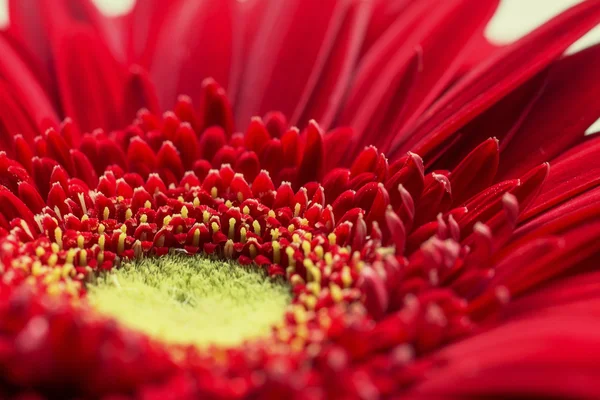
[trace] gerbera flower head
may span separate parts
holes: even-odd
[[[131,13],[119,18],[104,17],[89,1],[10,1],[10,24],[0,37],[0,262],[0,395],[11,398],[243,398],[441,398],[518,396],[599,397],[596,366],[599,276],[598,138],[583,133],[600,116],[596,80],[599,46],[563,57],[566,48],[600,21],[600,2],[591,0],[573,7],[515,43],[495,48],[481,35],[498,2],[466,0],[446,1],[138,1]]]

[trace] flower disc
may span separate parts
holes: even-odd
[[[138,330],[166,343],[231,346],[239,344],[243,341],[267,336],[275,324],[282,322],[285,309],[291,298],[289,287],[280,279],[268,279],[264,271],[251,266],[244,267],[234,263],[198,256],[169,254],[158,258],[143,258],[125,264],[120,268],[97,278],[87,289],[87,297],[90,304],[104,315],[112,316],[125,325]]]

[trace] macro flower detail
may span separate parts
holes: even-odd
[[[458,398],[517,396],[595,398],[600,395],[595,355],[600,347],[596,333],[599,242],[598,137],[583,133],[600,116],[594,67],[600,60],[599,45],[565,56],[565,48],[600,22],[600,2],[592,0],[573,7],[513,44],[494,48],[481,35],[497,1],[269,1],[138,1],[130,14],[115,20],[102,15],[87,0],[39,1],[38,9],[20,1],[10,1],[10,26],[0,35],[0,101],[0,396],[10,398],[196,399],[277,398],[309,399]]]

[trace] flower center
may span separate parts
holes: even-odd
[[[242,266],[235,262],[218,260],[199,256],[170,254],[160,257],[142,258],[126,264],[120,268],[99,276],[88,288],[88,300],[100,313],[113,317],[130,328],[145,332],[152,337],[173,344],[193,344],[200,347],[209,345],[232,346],[244,341],[269,335],[273,326],[283,319],[285,310],[291,299],[290,287],[281,279],[269,278],[264,271],[254,266]]]

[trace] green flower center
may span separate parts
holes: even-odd
[[[126,326],[145,333],[154,338],[173,344],[193,344],[201,347],[209,345],[232,346],[247,340],[268,336],[272,327],[283,319],[285,310],[291,299],[291,290],[286,282],[269,278],[264,271],[254,266],[245,267],[234,262],[210,259],[204,257],[171,254],[157,258],[144,258],[125,264],[120,268],[98,277],[88,288],[88,302],[101,313],[114,318]]]

